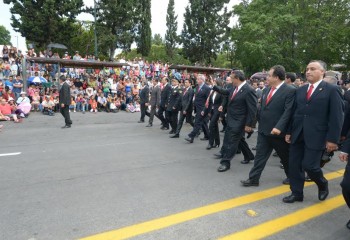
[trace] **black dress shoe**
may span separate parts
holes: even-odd
[[[216,159],[220,159],[224,156],[220,153],[215,153],[214,156]]]
[[[318,197],[320,201],[324,201],[328,196],[329,194],[328,183],[329,182],[325,183],[323,187],[319,189],[318,193]]]
[[[162,130],[169,130],[169,127],[163,127]]]
[[[201,138],[200,139],[200,140],[205,141],[205,140],[209,140],[209,138],[205,137]]]
[[[152,124],[149,124],[145,127],[152,127]]]
[[[252,160],[253,162],[254,159],[245,159],[241,161],[241,164],[250,164],[248,163]]]
[[[64,129],[67,128],[71,128],[71,125],[66,125],[60,128]]]
[[[168,133],[171,134],[175,134],[175,132],[176,131],[172,130]]]
[[[284,179],[282,183],[285,185],[290,185],[290,181],[289,178],[285,178],[287,179]]]
[[[350,229],[350,219],[346,225],[347,228]]]
[[[169,137],[172,138],[179,138],[179,134],[175,134],[175,135]]]
[[[237,150],[236,154],[241,154],[241,150]]]
[[[139,123],[143,123],[145,122],[141,120],[139,121],[137,122]]]
[[[292,203],[297,202],[295,201],[302,202],[303,200],[303,196],[296,196],[292,194],[291,195],[283,198],[283,202],[286,203]]]
[[[217,170],[219,172],[224,172],[230,169],[230,166],[226,165],[227,164],[223,164],[219,166]]]
[[[193,143],[193,138],[188,137],[184,139],[190,143]]]
[[[255,186],[259,186],[259,181],[254,180],[250,179],[246,179],[248,180],[241,180],[242,186],[246,187]]]
[[[206,148],[208,150],[209,150],[214,147],[212,146],[214,145],[208,144]]]

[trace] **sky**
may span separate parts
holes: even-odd
[[[166,16],[167,10],[168,0],[151,0],[151,7],[152,21],[151,23],[152,35],[158,33],[164,38],[166,30]],[[12,44],[22,50],[26,50],[25,39],[18,33],[13,30],[11,26],[11,19],[10,6],[0,1],[0,14],[1,18],[0,25],[6,26],[6,29],[10,31]],[[178,16],[178,33],[180,33],[182,29],[183,23],[183,16],[185,12],[185,8],[188,4],[188,0],[175,0],[175,12]],[[80,14],[77,19],[80,20],[93,20],[93,16],[89,14]],[[94,0],[84,0],[84,4],[87,6],[93,6]],[[228,6],[231,8],[233,5],[238,4],[241,0],[231,0]]]

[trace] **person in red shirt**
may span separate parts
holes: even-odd
[[[12,106],[7,103],[6,99],[2,98],[0,104],[0,119],[2,119],[8,121],[13,118],[14,122],[18,123],[19,121],[16,114],[12,114]]]

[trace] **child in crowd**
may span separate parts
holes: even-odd
[[[76,99],[76,107],[77,111],[81,111],[81,112],[85,113],[86,101],[82,94],[78,94],[77,98]]]
[[[41,100],[40,96],[38,91],[35,91],[33,96],[32,97],[32,111],[39,111],[40,100]]]
[[[71,96],[71,103],[69,107],[69,111],[70,113],[72,108],[75,113],[76,111],[76,103],[73,96],[72,98]]]
[[[131,102],[130,101],[127,105],[127,107],[126,111],[132,113],[136,112],[135,111],[135,107],[133,103]]]
[[[135,112],[140,112],[141,110],[140,109],[140,105],[139,101],[136,101],[135,104]]]
[[[55,96],[53,101],[55,105],[54,110],[54,112],[58,112],[60,108],[59,103],[59,96],[56,96],[56,98]]]
[[[89,104],[91,105],[91,109],[90,112],[94,112],[97,113],[97,102],[95,98],[90,98],[90,100]]]

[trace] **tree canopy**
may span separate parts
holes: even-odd
[[[226,40],[230,31],[229,27],[228,27],[231,14],[224,5],[230,2],[227,0],[190,0],[184,15],[184,23],[181,38],[184,56],[189,59],[193,63],[198,62],[203,64],[207,64],[211,63],[213,59],[216,59],[217,55],[221,48],[221,46]]]
[[[167,9],[166,24],[167,28],[165,38],[166,53],[172,58],[173,57],[175,48],[178,41],[177,31],[178,25],[177,19],[177,15],[175,15],[174,4],[174,0],[169,0],[168,6]]]
[[[0,25],[0,45],[11,45],[11,37],[10,33],[4,26]]]

